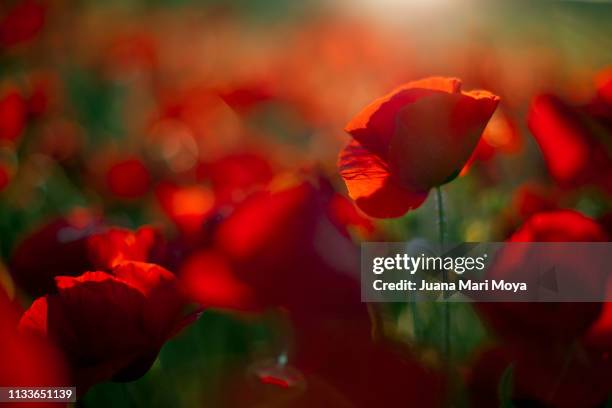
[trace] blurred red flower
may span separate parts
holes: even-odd
[[[179,269],[181,278],[193,299],[204,305],[237,309],[258,310],[269,307],[283,307],[295,314],[307,314],[323,310],[336,313],[342,313],[359,303],[358,264],[358,252],[348,233],[346,220],[336,217],[336,195],[326,180],[321,179],[317,182],[305,181],[278,188],[274,191],[262,191],[249,197],[212,231],[213,243],[187,257]]]
[[[27,108],[26,103],[19,91],[13,88],[11,88],[0,93],[0,141],[6,141],[15,144],[25,128],[26,122]]]
[[[472,154],[478,143],[482,132],[497,106],[499,98],[486,91],[461,92],[461,81],[457,79],[436,77],[408,83],[375,100],[349,122],[345,129],[354,138],[341,153],[338,166],[351,196],[360,208],[370,215],[385,218],[401,216],[410,209],[420,206],[431,188],[449,182],[457,176]]]
[[[606,233],[598,223],[592,219],[572,210],[560,210],[540,213],[534,215],[525,222],[512,236],[509,240],[511,242],[594,242],[607,241],[608,237]]]
[[[585,334],[593,332],[592,325],[601,317],[602,305],[598,303],[483,303],[477,304],[477,309],[484,320],[500,338],[504,349],[484,354],[474,368],[475,391],[494,385],[510,362],[514,364],[514,382],[513,397],[517,401],[538,401],[554,407],[595,406],[606,398],[611,386],[608,380],[612,367],[607,356],[583,341]],[[509,242],[587,242],[608,241],[609,237],[596,221],[572,210],[558,210],[534,214],[510,237]],[[494,278],[511,278],[521,281],[534,278],[522,276],[521,257],[529,247],[509,249],[497,265],[492,265],[489,271]],[[587,288],[600,287],[599,277],[591,277],[585,263],[573,266],[576,273],[576,284]],[[553,250],[547,251],[540,248],[539,257],[546,256],[567,267],[572,267],[572,258]],[[489,399],[494,397],[493,391],[489,389]]]
[[[213,250],[202,250],[188,256],[182,263],[180,270],[181,285],[187,297],[201,305],[234,310],[248,311],[256,308],[255,303],[256,299],[252,288],[238,278],[234,273],[231,262],[223,254]]]
[[[83,210],[78,210],[65,217],[55,219],[33,231],[16,247],[11,258],[10,271],[18,286],[34,297],[55,292],[55,276],[77,276],[88,270],[109,270],[121,261],[157,261],[164,257],[164,243],[158,231],[151,227],[145,226],[135,231],[119,228],[105,228],[100,219]]]
[[[198,178],[204,180],[209,180],[215,192],[215,198],[218,205],[239,203],[252,193],[262,189],[272,178],[274,174],[271,164],[267,158],[257,153],[248,151],[231,154],[209,163],[203,164],[198,167]]]
[[[174,223],[179,231],[184,237],[189,239],[197,237],[201,232],[205,221],[213,213],[215,206],[215,196],[213,192],[210,188],[200,185],[195,185],[181,186],[168,182],[162,182],[156,187],[155,192],[156,197],[164,214]]]
[[[14,302],[10,300],[0,285],[0,362],[0,386],[65,386],[69,385],[66,369],[61,353],[48,341],[26,333],[19,333],[17,328],[22,311]],[[23,406],[22,402],[13,406]]]
[[[106,183],[110,192],[117,197],[127,199],[134,199],[142,197],[149,191],[151,183],[151,176],[149,170],[139,158],[127,158],[111,164],[106,173]]]
[[[44,25],[46,16],[46,7],[42,2],[35,0],[25,0],[21,1],[17,1],[14,7],[9,10],[0,21],[0,47],[9,47],[32,40],[41,30]]]
[[[114,266],[112,274],[104,272],[88,272],[78,277],[56,277],[58,293],[37,299],[22,317],[19,325],[21,332],[36,335],[51,340],[63,351],[72,369],[72,379],[80,395],[84,394],[89,387],[99,382],[108,380],[129,381],[139,378],[151,367],[163,343],[185,324],[183,309],[185,304],[172,273],[157,265],[137,262],[123,262]]]
[[[570,343],[582,335],[597,318],[601,310],[601,305],[597,303],[566,303],[548,302],[542,303],[512,302],[478,303],[478,308],[482,316],[495,332],[505,340],[515,344],[529,345],[534,344]],[[595,242],[608,240],[607,233],[593,220],[573,210],[559,210],[535,214],[530,218],[509,238],[508,242]],[[521,266],[522,260],[530,258],[526,254],[530,249],[526,247],[507,247],[497,258],[496,263],[490,266],[488,273],[491,278],[497,279],[512,278],[518,281],[529,281],[534,276],[524,276],[524,270]],[[576,267],[576,284],[586,289],[600,284],[599,277],[588,276],[588,271],[580,270],[584,265],[575,265],[571,257],[551,249],[540,254],[540,258],[556,259],[561,264]]]
[[[163,257],[163,239],[158,230],[148,226],[145,226],[133,231],[121,228],[110,228],[102,232],[89,236],[87,240],[88,253],[90,261],[94,268],[109,269],[124,261],[150,262]]]
[[[19,243],[13,251],[9,265],[10,272],[18,286],[32,296],[38,296],[55,291],[54,277],[61,275],[78,275],[91,268],[91,264],[87,256],[87,237],[96,231],[100,226],[100,220],[87,211],[77,209],[67,216],[53,219],[29,232],[27,236]]]
[[[591,184],[599,185],[607,192],[612,192],[612,157],[610,151],[605,143],[605,131],[593,123],[595,118],[585,114],[584,110],[567,104],[556,95],[538,95],[532,102],[528,116],[528,125],[540,147],[548,168],[552,177],[560,186],[573,188]]]

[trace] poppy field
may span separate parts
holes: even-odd
[[[363,302],[360,276],[361,242],[531,242],[608,243],[612,237],[612,6],[608,1],[367,0],[303,1],[261,0],[8,0],[0,2],[0,400],[4,389],[74,387],[76,402],[6,401],[1,406],[160,407],[612,407],[612,306],[607,302]],[[610,282],[596,284],[577,266],[575,286],[612,290]]]

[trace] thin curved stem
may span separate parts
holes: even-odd
[[[444,348],[443,348],[445,360],[447,364],[450,362],[451,354],[450,336],[451,324],[450,305],[447,299],[447,293],[444,288],[443,295],[443,332]],[[440,251],[444,251],[445,236],[446,230],[446,223],[443,198],[441,187],[439,185],[436,189],[436,198],[438,218],[438,230]],[[442,278],[445,288],[448,281],[448,273],[444,268],[442,271]]]

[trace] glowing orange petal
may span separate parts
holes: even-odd
[[[388,218],[401,216],[409,210],[420,206],[427,197],[427,191],[411,191],[403,188],[394,183],[386,165],[379,157],[365,148],[357,141],[353,140],[341,153],[339,159],[339,165],[340,173],[346,184],[350,195],[360,209],[370,216],[381,218]]]

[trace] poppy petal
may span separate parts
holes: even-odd
[[[373,101],[359,113],[346,125],[345,130],[369,149],[385,157],[387,148],[395,129],[397,113],[405,106],[433,93],[457,93],[461,86],[461,81],[455,78],[433,77],[407,83],[395,89],[389,93]]]
[[[399,186],[393,181],[386,165],[377,155],[372,153],[357,141],[353,140],[342,151],[339,158],[339,165],[340,173],[346,184],[350,195],[360,209],[370,216],[381,218],[388,218],[401,216],[409,210],[419,207],[427,197],[427,191],[410,191]]]

